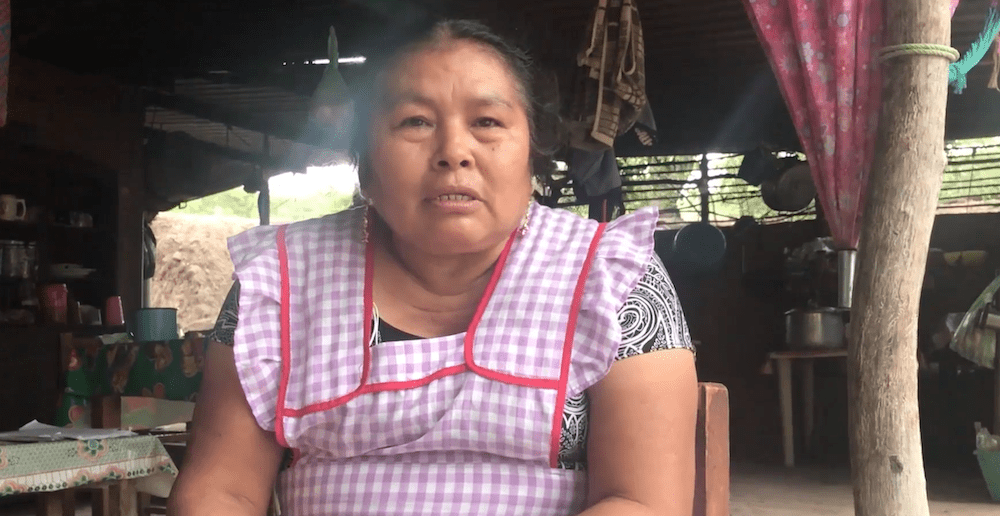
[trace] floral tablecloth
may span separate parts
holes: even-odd
[[[169,488],[177,474],[177,469],[160,440],[154,436],[138,436],[85,441],[69,440],[33,443],[0,443],[0,497],[17,494],[55,491],[97,483],[133,479],[143,479],[137,490],[158,494]]]
[[[111,395],[141,397],[175,401],[194,401],[201,384],[204,359],[204,338],[192,337],[187,339],[156,342],[126,342],[95,347],[91,346],[73,347],[66,358],[63,370],[65,390],[55,418],[55,423],[60,426],[89,426],[89,403],[92,396]]]

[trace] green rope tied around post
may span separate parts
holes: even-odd
[[[942,57],[948,59],[953,62],[958,60],[960,56],[959,51],[947,45],[931,44],[902,44],[883,47],[879,53],[879,60],[883,62],[889,59],[906,55],[921,55]]]
[[[964,55],[957,62],[953,62],[949,67],[949,84],[952,84],[954,93],[959,94],[966,88],[966,74],[981,61],[1000,31],[1000,12],[996,0],[994,0],[989,8],[985,25],[975,41],[971,43],[969,48]]]

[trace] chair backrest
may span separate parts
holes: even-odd
[[[694,516],[729,516],[730,480],[730,454],[729,407],[728,391],[725,386],[715,383],[699,383],[699,406],[697,424],[696,451],[696,485],[694,509]]]

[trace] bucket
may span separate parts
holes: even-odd
[[[993,500],[1000,501],[1000,451],[975,450],[984,478]]]
[[[174,340],[178,339],[177,308],[143,308],[134,311],[131,327],[131,332],[136,342],[148,342]]]

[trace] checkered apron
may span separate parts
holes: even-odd
[[[533,204],[529,233],[509,239],[468,331],[457,335],[370,345],[372,254],[359,237],[362,215],[358,209],[283,227],[259,227],[230,239],[230,250],[240,284],[240,319],[234,349],[241,382],[258,423],[295,451],[295,463],[280,476],[281,508],[289,515],[572,514],[583,508],[587,473],[557,468],[564,400],[594,384],[609,371],[622,336],[616,313],[644,271],[651,254],[656,210],[644,210],[606,225]]]

